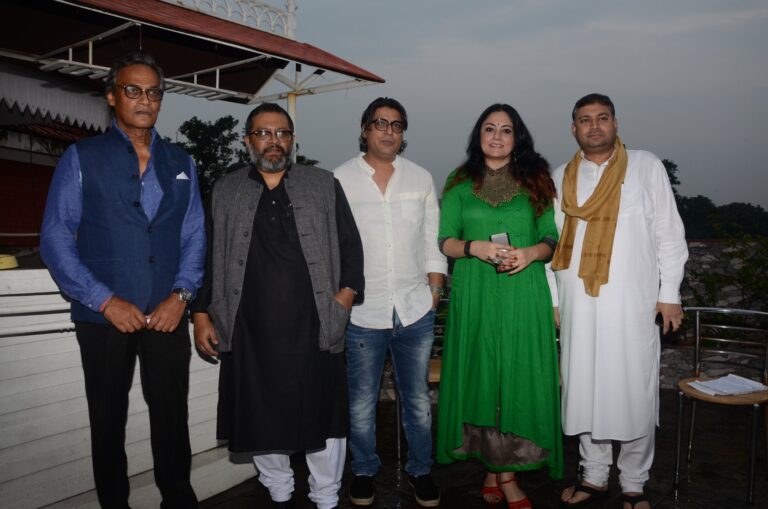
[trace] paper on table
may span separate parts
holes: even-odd
[[[758,382],[733,374],[710,380],[689,382],[689,385],[700,391],[710,395],[733,395],[744,394],[768,390],[768,387]]]

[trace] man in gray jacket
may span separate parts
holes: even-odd
[[[221,357],[217,438],[228,441],[229,451],[252,454],[262,484],[269,490],[274,507],[292,507],[294,482],[288,454],[303,449],[310,472],[310,498],[319,509],[336,508],[346,454],[347,418],[347,394],[343,348],[345,329],[353,303],[362,302],[364,284],[362,244],[344,192],[331,173],[290,163],[294,139],[293,122],[285,110],[268,102],[254,109],[247,118],[245,143],[253,163],[223,177],[214,187],[208,215],[209,255],[204,285],[193,307],[196,346],[203,354]]]

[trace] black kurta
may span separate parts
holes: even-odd
[[[252,171],[250,176],[260,181],[264,187],[255,215],[241,298],[232,339],[232,350],[221,354],[217,439],[228,440],[230,452],[269,452],[318,449],[324,447],[326,439],[345,437],[348,431],[348,407],[344,355],[319,351],[318,340],[320,324],[307,265],[300,245],[292,207],[283,182],[270,191],[258,172]],[[362,283],[362,254],[343,250],[348,235],[358,235],[354,220],[340,185],[336,181],[336,218],[343,261],[340,286],[360,287]],[[361,267],[352,273],[344,267]],[[349,257],[357,258],[356,263],[350,263]]]

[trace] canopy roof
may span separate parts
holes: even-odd
[[[66,125],[79,126],[86,130],[99,131],[105,130],[109,123],[108,109],[105,103],[103,94],[73,82],[72,78],[58,73],[47,73],[24,65],[0,60],[0,81],[3,85],[0,89],[0,103],[4,103],[11,110],[15,109],[22,113],[27,112],[33,117],[39,117],[40,122],[46,119]]]
[[[0,56],[30,62],[47,71],[55,71],[92,80],[98,89],[113,60],[131,51],[143,51],[154,55],[166,74],[168,91],[211,99],[243,103],[252,103],[282,99],[290,94],[299,95],[312,94],[384,82],[383,78],[314,46],[157,0],[3,0],[0,27]],[[264,87],[273,79],[282,84],[287,91],[263,95]],[[311,68],[302,78],[302,64]],[[313,86],[321,75],[323,83]],[[283,73],[288,70],[292,76]]]

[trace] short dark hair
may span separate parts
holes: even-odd
[[[576,102],[572,111],[572,120],[575,121],[576,119],[577,110],[585,106],[593,104],[600,104],[609,107],[611,113],[615,118],[615,108],[613,103],[607,95],[596,93],[592,93],[583,97]]]
[[[282,114],[287,118],[291,132],[294,131],[294,124],[292,119],[286,110],[277,104],[275,103],[262,103],[251,111],[248,116],[245,123],[244,130],[246,137],[252,128],[252,122],[255,117],[262,113],[277,113]]]
[[[377,109],[384,107],[394,109],[400,114],[404,129],[404,132],[408,127],[408,121],[405,109],[400,102],[392,98],[386,97],[379,97],[369,104],[362,114],[361,121],[361,133],[359,137],[359,148],[361,152],[367,153],[368,149],[368,145],[367,140],[363,137],[362,133],[369,125],[374,120],[373,116]],[[399,154],[406,149],[407,143],[404,139],[398,153]]]
[[[139,52],[132,52],[121,57],[114,61],[107,76],[105,84],[105,93],[113,91],[117,83],[117,77],[120,71],[125,68],[132,65],[144,65],[152,69],[158,76],[160,83],[160,88],[164,90],[164,73],[152,55]]]

